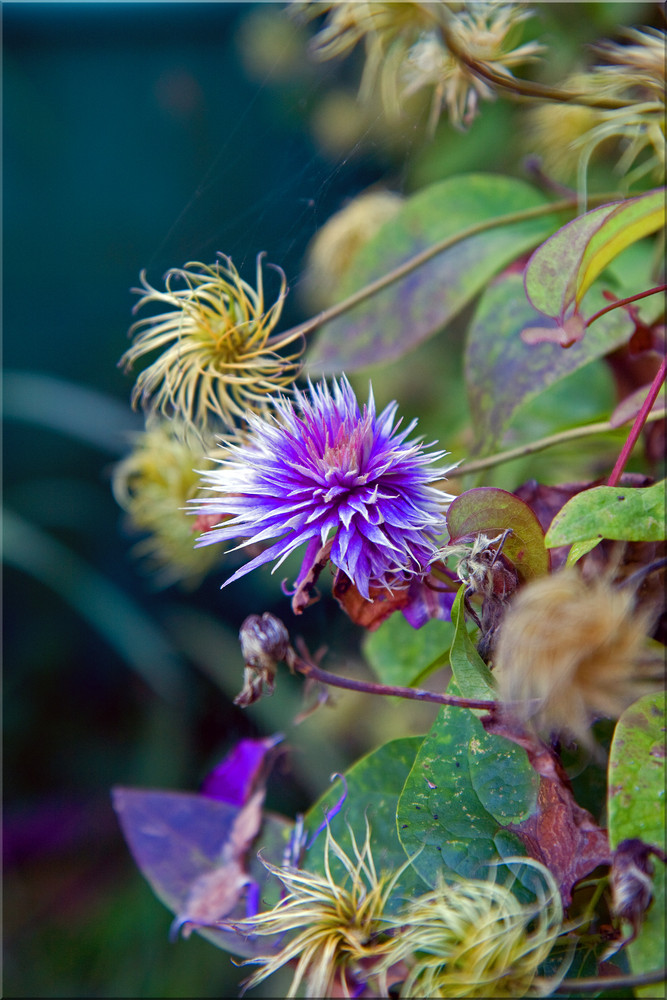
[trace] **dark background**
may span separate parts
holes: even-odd
[[[195,789],[208,768],[241,736],[279,729],[280,710],[240,713],[229,700],[240,687],[242,665],[234,633],[258,597],[257,582],[219,594],[219,575],[191,598],[173,590],[156,594],[128,554],[132,544],[109,488],[109,470],[142,420],[127,405],[131,380],[118,370],[140,269],[157,285],[166,269],[193,259],[211,263],[218,249],[230,254],[246,280],[254,281],[255,255],[262,250],[286,270],[291,286],[297,285],[306,241],[347,194],[355,193],[378,176],[378,168],[361,161],[336,166],[319,155],[302,124],[315,90],[299,98],[247,77],[239,60],[238,31],[250,4],[33,4],[4,4],[4,157],[5,579],[4,585],[5,717],[5,996],[235,996],[240,973],[226,955],[196,937],[170,946],[166,938],[171,916],[142,880],[122,840],[110,804],[109,789],[116,784]],[[294,771],[276,777],[273,806],[292,815],[324,787],[332,764],[324,762],[308,788]],[[208,643],[196,618],[186,625],[196,635],[184,656],[172,631],[176,615],[189,611],[216,632]],[[283,314],[286,325],[303,317],[295,294]],[[281,610],[281,600],[267,583],[266,609]],[[199,643],[205,648],[198,664],[191,650]],[[123,653],[134,643],[134,663]]]
[[[348,149],[317,146],[309,125],[333,78],[355,80],[359,62],[311,71],[304,51],[290,74],[281,73],[280,51],[251,76],[241,60],[249,45],[246,21],[257,5],[238,3],[4,3],[4,258],[4,728],[5,996],[126,997],[234,996],[246,970],[235,969],[228,956],[197,937],[168,944],[169,913],[154,897],[133,864],[111,811],[109,791],[116,784],[195,789],[207,771],[239,737],[285,729],[299,702],[297,683],[286,677],[276,698],[242,713],[231,705],[243,669],[235,633],[249,610],[288,611],[268,570],[221,593],[215,574],[195,595],[155,591],[132,560],[130,539],[109,489],[110,471],[142,420],[127,405],[132,381],[118,370],[139,271],[157,285],[166,269],[193,260],[211,263],[217,250],[230,254],[245,279],[253,281],[258,251],[285,269],[291,289],[281,326],[306,318],[299,292],[305,247],[316,229],[349,198],[379,179],[400,192],[465,169],[519,171],[512,112],[500,103],[488,109],[465,141],[445,124],[429,148],[371,133]],[[291,816],[326,788],[328,775],[378,740],[363,717],[341,700],[344,738],[328,719],[302,725],[299,750],[276,771],[268,804]],[[621,22],[640,23],[646,4],[544,5],[548,39],[559,44],[545,71],[556,76],[580,45]],[[306,634],[315,645],[326,635],[335,661],[356,656],[359,635],[326,601],[310,611]],[[429,359],[430,347],[375,389],[380,406],[395,395],[398,378],[407,398],[407,416],[420,415],[429,392],[415,376]],[[439,387],[434,406],[462,396]]]

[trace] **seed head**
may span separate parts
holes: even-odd
[[[283,357],[278,352],[292,343],[291,335],[271,334],[279,319],[287,290],[285,274],[277,267],[281,282],[278,298],[270,308],[265,309],[261,263],[262,255],[257,259],[257,289],[253,288],[240,277],[230,258],[220,254],[217,262],[210,266],[195,262],[166,272],[164,292],[153,288],[142,271],[140,296],[135,312],[150,303],[166,304],[171,311],[139,320],[131,327],[134,343],[119,362],[129,370],[139,358],[156,350],[162,353],[138,376],[132,395],[133,405],[140,403],[170,417],[175,415],[201,431],[218,421],[231,428],[245,419],[249,411],[256,412],[266,408],[268,395],[289,384],[297,376],[302,344]]]
[[[458,129],[467,127],[475,118],[480,100],[491,100],[495,96],[492,84],[475,73],[449,49],[442,35],[437,31],[431,31],[423,34],[409,52],[403,68],[403,98],[425,87],[433,88],[430,125],[434,129],[443,108],[446,108],[450,122]],[[448,18],[448,29],[458,48],[477,63],[511,80],[512,69],[521,64],[533,61],[544,47],[535,41],[515,47],[514,40],[516,26],[531,15],[531,11],[519,4],[482,2],[464,4],[461,12]]]
[[[130,453],[114,467],[112,486],[117,503],[126,511],[131,528],[147,535],[134,548],[134,553],[145,561],[147,569],[155,574],[155,581],[161,587],[178,582],[187,587],[195,587],[220,559],[214,551],[193,548],[194,525],[185,508],[189,501],[200,494],[199,474],[193,468],[213,467],[210,457],[216,446],[212,439],[189,433],[181,421],[168,421],[153,417],[149,421],[145,430],[137,435]]]
[[[353,855],[349,856],[336,841],[327,825],[324,864],[325,874],[321,875],[290,867],[276,867],[264,861],[266,868],[282,882],[287,894],[273,909],[234,924],[234,930],[258,936],[284,935],[289,932],[298,932],[277,953],[261,956],[246,963],[263,965],[247,982],[246,987],[251,989],[291,961],[297,964],[287,998],[294,997],[305,979],[307,997],[330,997],[335,980],[341,978],[344,988],[349,988],[349,979],[369,979],[377,962],[391,954],[397,942],[386,935],[385,908],[396,883],[409,861],[393,874],[384,873],[378,876],[373,859],[370,840],[370,827],[367,820],[365,840],[360,848],[350,827]],[[345,875],[342,881],[332,876],[330,858],[331,853],[342,863]]]
[[[402,959],[410,969],[400,990],[400,997],[461,998],[512,998],[550,994],[565,973],[567,962],[563,963],[559,975],[546,981],[537,980],[538,969],[550,954],[563,929],[563,914],[560,893],[553,877],[547,868],[532,859],[514,858],[538,871],[544,884],[537,890],[537,901],[533,904],[520,903],[510,885],[500,885],[494,880],[462,880],[449,885],[440,880],[434,890],[409,902],[401,914],[394,918],[397,946],[390,956],[393,962]]]

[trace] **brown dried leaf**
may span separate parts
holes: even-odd
[[[370,601],[364,598],[353,583],[342,571],[338,570],[335,577],[333,587],[333,595],[341,607],[355,624],[361,625],[371,631],[375,631],[393,612],[401,609],[407,605],[410,600],[409,592],[407,588],[395,591],[374,587],[369,587]]]

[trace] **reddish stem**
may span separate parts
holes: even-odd
[[[298,655],[292,650],[288,660],[289,666],[306,677],[328,685],[371,694],[396,697],[472,709],[482,709],[491,711],[497,707],[496,702],[492,700],[472,699],[433,692],[422,689],[387,685],[341,677],[317,667],[313,662]]]
[[[667,290],[667,285],[663,285],[657,286],[645,291],[623,299],[617,299],[609,305],[603,308],[589,318],[586,322],[586,328],[602,316],[613,309],[627,305],[633,302]]]
[[[616,486],[619,481],[627,462],[660,390],[665,380],[667,369],[667,356],[662,359],[661,365],[655,376],[648,394],[639,412],[636,417],[630,432],[611,474],[608,481],[608,486]]]

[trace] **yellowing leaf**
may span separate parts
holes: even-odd
[[[541,334],[537,339],[559,342],[563,339],[560,331],[566,321],[572,321],[572,307],[576,317],[582,299],[600,273],[625,249],[665,225],[665,189],[657,189],[628,200],[599,207],[588,212],[562,227],[533,252],[525,270],[524,281],[526,295],[533,306],[540,312],[558,322],[558,328],[551,337]],[[568,343],[581,338],[574,336]]]
[[[578,305],[593,282],[609,263],[631,244],[663,227],[665,223],[665,189],[658,189],[623,203],[606,217],[589,241],[583,254],[577,277],[575,301]]]

